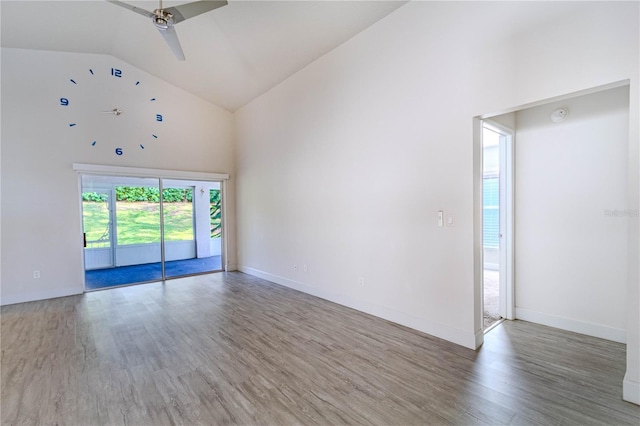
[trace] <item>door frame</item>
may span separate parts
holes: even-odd
[[[515,319],[515,283],[514,242],[515,238],[514,231],[515,204],[514,171],[515,152],[514,141],[514,130],[508,127],[486,118],[481,125],[500,134],[499,155],[499,255],[500,262],[499,267],[499,312],[502,317],[509,320]]]
[[[482,239],[482,121],[506,114],[515,113],[522,110],[552,103],[619,87],[629,86],[631,80],[625,79],[573,92],[534,101],[484,113],[471,117],[473,153],[472,165],[473,181],[473,304],[473,326],[476,348],[480,347],[484,341],[483,324],[482,294],[483,266]],[[517,253],[514,245],[512,262],[515,266]],[[517,180],[514,176],[514,196],[516,192]],[[516,150],[514,137],[513,155]],[[512,300],[516,301],[515,289]],[[514,243],[516,236],[512,233]],[[629,115],[633,117],[632,109]],[[517,219],[514,214],[514,224]],[[517,317],[514,310],[514,319]],[[514,266],[512,273],[516,272]]]
[[[473,320],[475,347],[479,348],[484,342],[484,324],[483,317],[484,311],[483,306],[484,302],[483,297],[484,266],[483,243],[483,152],[482,134],[483,122],[500,114],[474,116],[472,120],[473,148],[473,283]],[[515,283],[512,278],[510,287],[511,291],[503,293],[509,293],[511,300],[506,303],[512,312],[507,312],[507,318],[515,318]],[[514,266],[515,257],[514,248],[515,235],[511,232],[511,241],[512,253],[510,261],[511,270],[507,275],[514,276]],[[511,140],[511,158],[514,153],[514,136]],[[512,172],[512,191],[515,186]]]
[[[78,182],[80,206],[79,212],[80,216],[80,228],[82,233],[84,225],[82,214],[82,175],[93,175],[123,177],[134,177],[158,179],[159,183],[159,189],[162,193],[162,180],[181,180],[196,181],[219,182],[221,194],[222,212],[221,271],[228,271],[228,234],[226,224],[227,201],[224,192],[229,175],[221,173],[213,173],[141,168],[117,166],[98,165],[92,164],[74,163],[72,166],[78,177]],[[162,275],[165,276],[164,269],[164,247],[163,234],[161,231],[161,255]],[[83,271],[85,266],[84,257],[84,249],[82,249],[82,263]],[[162,202],[160,205],[160,220],[163,220]],[[83,286],[86,292],[86,284],[83,273]]]

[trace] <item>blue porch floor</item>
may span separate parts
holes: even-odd
[[[161,262],[155,263],[119,267],[85,271],[85,285],[87,290],[93,290],[97,289],[136,283],[152,281],[158,281],[162,279],[161,266]],[[165,262],[165,274],[167,278],[209,272],[222,271],[221,256],[209,257]]]

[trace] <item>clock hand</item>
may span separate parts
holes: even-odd
[[[115,108],[109,111],[101,111],[101,113],[105,113],[112,114],[116,116],[117,116],[121,115],[123,111],[117,108]]]

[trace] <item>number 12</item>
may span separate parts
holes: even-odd
[[[120,69],[112,68],[111,69],[111,75],[115,77],[121,78],[122,76],[122,71]]]

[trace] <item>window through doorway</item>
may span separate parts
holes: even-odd
[[[489,330],[504,318],[512,318],[513,313],[509,312],[507,300],[512,300],[513,292],[511,273],[512,247],[512,217],[513,213],[512,178],[512,143],[513,135],[511,130],[490,121],[483,121],[482,128],[483,175],[482,184],[482,198],[483,228],[482,236],[483,256],[483,327],[485,331]]]

